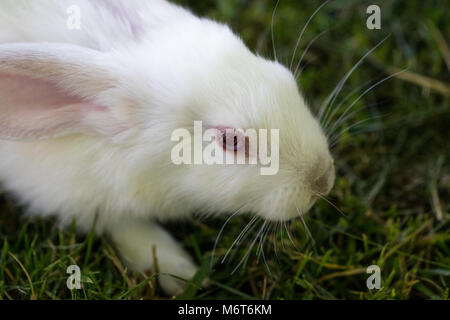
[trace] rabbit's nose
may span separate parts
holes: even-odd
[[[329,193],[332,188],[334,184],[335,176],[335,170],[333,161],[330,159],[320,161],[315,172],[316,172],[316,176],[311,185],[312,191],[321,195],[325,195]]]

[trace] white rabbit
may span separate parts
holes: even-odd
[[[272,220],[286,220],[308,211],[319,194],[327,194],[334,183],[334,169],[326,138],[319,124],[307,107],[291,72],[281,65],[254,55],[226,25],[198,18],[185,9],[165,1],[95,0],[1,0],[0,5],[0,150],[0,182],[5,190],[15,195],[31,215],[56,216],[64,227],[75,219],[78,229],[85,232],[91,228],[97,214],[96,232],[109,235],[130,267],[144,272],[153,266],[152,247],[155,246],[160,273],[190,279],[198,268],[171,236],[157,224],[157,220],[180,219],[194,212],[216,215],[247,212]],[[192,129],[195,120],[201,120],[205,127],[280,129],[279,145],[280,169],[276,175],[260,175],[259,165],[175,165],[170,158],[172,146],[171,133],[178,128]],[[160,276],[160,283],[167,292],[173,294],[179,291],[184,282],[169,276]],[[80,29],[68,28],[68,9],[73,4],[79,6]]]

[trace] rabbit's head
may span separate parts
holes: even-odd
[[[299,91],[294,75],[279,63],[266,60],[251,53],[240,40],[226,27],[207,21],[200,20],[184,27],[186,32],[182,35],[175,29],[164,30],[157,48],[151,47],[151,39],[121,51],[102,52],[73,45],[53,43],[21,43],[0,45],[0,138],[28,141],[43,139],[52,139],[71,134],[91,135],[111,144],[122,145],[124,154],[140,175],[140,183],[158,185],[165,190],[165,206],[178,204],[178,208],[203,211],[209,213],[250,212],[270,220],[285,220],[307,211],[319,196],[328,194],[334,182],[334,167],[326,138],[317,120],[311,113]],[[210,143],[200,142],[203,146],[212,144],[232,156],[241,152],[247,157],[256,156],[256,163],[238,164],[214,164],[200,163],[178,164],[171,159],[174,149],[173,133],[178,129],[183,129],[194,137],[188,144],[195,144],[195,124],[199,122],[202,130],[212,129],[214,133]],[[267,132],[268,153],[276,169],[268,174],[262,174],[268,165],[260,162],[259,150],[252,155],[248,146],[249,138],[241,133],[254,128],[259,142],[263,133]],[[258,142],[256,151],[263,145]]]

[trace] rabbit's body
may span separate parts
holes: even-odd
[[[161,271],[189,279],[197,268],[170,236],[157,226],[148,222],[149,217],[166,219],[176,215],[178,217],[189,212],[188,208],[180,202],[167,201],[167,195],[171,190],[159,183],[161,174],[167,177],[173,174],[164,169],[167,165],[167,158],[162,161],[158,155],[160,148],[149,143],[145,152],[153,165],[145,168],[133,157],[141,152],[134,145],[112,143],[96,136],[74,134],[49,140],[22,142],[0,140],[0,182],[3,188],[15,195],[18,201],[24,204],[30,214],[45,216],[56,215],[63,226],[75,220],[79,229],[86,232],[96,223],[96,233],[106,232],[115,240],[123,255],[134,269],[144,271],[149,269],[153,260],[151,256],[152,245],[157,245]],[[76,1],[80,9],[81,29],[68,29],[67,24],[70,14],[66,11],[75,2],[68,0],[21,1],[7,0],[0,3],[0,43],[19,42],[44,42],[69,43],[105,52],[118,51],[117,56],[121,55],[120,49],[133,47],[144,37],[149,44],[159,36],[151,31],[163,28],[162,24],[172,25],[169,20],[194,19],[187,11],[162,1],[127,1],[127,5],[118,1]],[[175,294],[182,283],[172,277],[162,277],[161,282],[166,291]]]
[[[68,29],[67,23],[73,1],[65,0],[25,1],[8,0],[0,2],[0,112],[0,136],[7,140],[0,141],[0,183],[5,190],[14,194],[30,213],[43,216],[55,215],[64,226],[75,220],[79,229],[88,232],[96,219],[96,231],[108,233],[132,268],[143,271],[150,269],[153,262],[152,247],[156,246],[159,271],[189,279],[196,271],[195,265],[174,240],[154,222],[158,219],[179,218],[198,210],[213,214],[232,212],[244,208],[270,219],[285,219],[297,215],[295,209],[305,211],[313,204],[316,193],[327,193],[333,182],[334,170],[319,187],[316,178],[332,168],[326,140],[317,122],[306,107],[290,72],[281,66],[253,55],[227,27],[205,19],[199,19],[184,9],[160,0],[147,1],[93,0],[79,1],[81,29]],[[277,176],[261,177],[256,166],[177,166],[170,162],[172,131],[178,128],[192,129],[194,120],[202,120],[212,127],[223,125],[245,128],[282,128],[279,145],[289,147],[289,152],[280,155],[281,170]],[[175,278],[162,276],[160,281],[167,292],[176,293],[182,284]]]
[[[100,0],[96,1],[86,0],[62,0],[58,1],[52,0],[35,1],[23,0],[5,0],[1,2],[0,21],[0,43],[9,42],[61,42],[75,44],[103,51],[125,46],[137,41],[141,37],[148,36],[157,29],[169,24],[170,22],[185,18],[190,15],[185,11],[162,0],[142,1],[138,0],[121,1],[113,0]],[[79,15],[80,29],[76,27],[77,17]]]

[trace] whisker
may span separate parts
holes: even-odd
[[[246,205],[243,205],[234,213],[229,217],[227,219],[222,226],[217,236],[212,250],[210,266],[212,267],[214,263],[214,258],[215,252],[217,245],[222,233],[226,226],[233,217],[238,214],[238,212]]]
[[[329,31],[331,29],[326,29],[328,30],[323,31],[316,36],[310,41],[305,49],[302,54],[299,61],[296,66],[295,70],[294,71],[294,77],[297,78],[299,77],[303,70],[303,68],[301,69],[299,74],[297,75],[298,70],[302,62],[304,57],[313,43],[321,36],[325,33]]]
[[[264,228],[267,222],[267,219],[263,224],[262,226],[255,237],[255,238],[252,242],[247,252],[241,260],[239,264],[235,267],[231,273],[231,274],[235,274],[234,273],[241,265],[250,254],[256,242]]]
[[[276,52],[274,36],[274,17],[279,4],[280,0],[277,0],[277,2],[274,8],[271,19],[271,33],[272,43],[274,58],[277,62],[278,60]]]
[[[302,68],[300,69],[299,73],[296,77],[297,83],[299,80],[299,78],[303,71],[310,63],[311,62],[306,62]]]
[[[251,225],[256,221],[257,217],[258,216],[254,216],[244,228],[236,238],[230,247],[227,251],[223,258],[221,262],[223,264],[226,259],[233,248],[241,239]]]
[[[260,260],[262,246],[263,240],[265,236],[270,225],[266,225],[263,230],[258,239],[259,239],[259,243],[256,248],[256,255],[257,259],[256,262],[259,263],[259,258]]]
[[[300,251],[300,250],[295,244],[287,227],[286,223],[284,223],[284,226],[287,233],[289,239],[292,244],[296,249],[296,250]]]
[[[344,213],[334,204],[324,196],[318,193],[315,193],[315,195],[319,197],[335,208],[337,211],[345,217],[346,217],[348,216]]]
[[[358,86],[342,99],[340,103],[336,106],[331,114],[325,119],[323,120],[326,120],[322,125],[325,131],[332,120],[337,111],[339,111],[341,106],[346,102],[355,94],[372,82],[375,79],[371,79],[362,84],[363,85]]]
[[[332,130],[334,130],[336,126],[336,122],[340,121],[347,113],[353,106],[356,103],[364,96],[374,88],[393,77],[407,70],[408,69],[404,69],[388,76],[377,82],[371,86],[367,89],[360,95],[348,106],[344,112],[336,121],[334,125],[330,128],[330,132],[335,132]]]
[[[359,126],[364,123],[368,121],[384,117],[381,115],[379,116],[373,117],[369,117],[358,121],[354,123],[345,129],[348,132],[352,129]],[[340,133],[336,133],[329,139],[330,143],[330,147],[335,145],[337,142],[342,136],[342,132]],[[338,129],[338,127],[335,128]]]
[[[272,230],[272,234],[274,234],[273,244],[274,250],[275,255],[278,262],[279,262],[279,259],[277,247],[277,240],[279,233],[279,222],[277,221],[273,226],[273,228],[271,229],[275,229],[275,232]]]
[[[368,104],[368,105],[360,107],[351,112],[343,118],[340,120],[335,122],[336,127],[338,127],[358,112],[366,108],[371,108],[369,107],[377,106],[381,105],[381,102],[377,102],[377,103]],[[332,133],[333,132],[327,132],[327,138],[329,138]],[[372,117],[375,118],[377,117]]]
[[[245,239],[247,239],[248,236],[252,234],[253,230],[255,229],[258,224],[259,221],[263,221],[263,219],[257,219],[251,226],[249,230],[246,231],[246,232],[237,243],[236,248],[242,243],[244,243]],[[239,251],[237,250],[233,250],[235,251],[231,251],[231,253],[229,257],[229,261],[231,262]]]
[[[269,274],[269,276],[272,276],[272,273],[269,266],[264,253],[264,245],[269,229],[270,231],[270,229],[268,225],[267,230],[262,240],[262,243],[260,244],[261,252],[263,259],[264,262],[266,266],[267,270]]]
[[[335,88],[330,94],[321,106],[320,108],[319,117],[319,121],[322,122],[322,118],[324,114],[325,108],[327,105],[327,111],[325,115],[325,120],[327,116],[332,105],[342,89],[343,86],[350,76],[354,71],[367,57],[369,55],[383,43],[386,39],[390,37],[390,34],[387,36],[379,42],[366,53],[344,76],[338,83]]]
[[[356,134],[371,132],[378,131],[380,130],[364,130],[364,127],[360,127],[359,130],[354,130],[351,132],[347,133],[347,134],[348,137],[353,136],[351,137],[358,135]],[[342,138],[342,134],[343,133],[335,135],[337,136],[335,140],[331,145],[330,143],[330,149],[334,148],[339,142]],[[378,116],[381,117],[383,116]],[[358,125],[360,125],[359,123]]]
[[[326,5],[330,0],[326,0],[325,2],[316,9],[307,21],[302,30],[296,43],[289,68],[292,72],[292,68],[295,57],[296,54],[302,37],[307,27],[311,21],[314,16],[318,13],[320,9]]]
[[[263,231],[260,237],[259,236],[260,241],[259,242],[259,247],[258,245],[256,253],[257,257],[257,262],[259,262],[259,258],[261,253],[261,247],[263,239],[263,238],[265,235],[269,227],[269,225],[267,225],[267,226]]]
[[[314,237],[313,237],[311,232],[310,232],[309,228],[306,223],[304,219],[303,215],[299,209],[296,203],[295,204],[296,208],[300,218],[307,233],[309,238],[311,239],[313,246],[315,246],[315,242],[316,244]]]
[[[286,248],[284,244],[284,228],[283,230],[284,221],[280,221],[280,234],[282,247],[285,252],[286,250]]]

